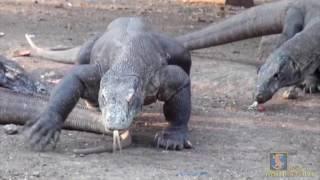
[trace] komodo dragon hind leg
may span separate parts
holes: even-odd
[[[156,146],[172,150],[180,150],[184,148],[191,148],[192,145],[188,138],[188,122],[190,117],[191,105],[191,98],[190,81],[189,77],[184,70],[177,66],[173,65],[169,65],[160,72],[160,86],[158,94],[158,99],[165,102],[163,109],[166,120],[169,122],[169,126],[161,132],[157,133],[154,141]]]
[[[98,33],[85,42],[81,47],[78,54],[76,60],[77,58],[77,64],[89,64],[90,62],[91,52],[94,45],[96,41],[100,38],[102,34],[100,33]]]

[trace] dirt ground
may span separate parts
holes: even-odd
[[[19,135],[6,135],[0,126],[0,179],[138,179],[263,179],[267,179],[266,174],[270,168],[269,159],[270,152],[288,152],[288,167],[300,167],[313,172],[315,177],[296,177],[291,179],[320,179],[320,121],[319,116],[320,102],[319,95],[307,95],[301,94],[297,100],[283,100],[280,93],[265,105],[266,112],[251,112],[246,109],[252,101],[256,75],[256,67],[254,66],[259,38],[193,52],[192,83],[192,97],[193,113],[190,124],[192,141],[195,149],[176,152],[159,150],[152,147],[150,141],[155,133],[161,129],[164,123],[159,104],[146,107],[144,111],[150,113],[150,118],[138,119],[133,128],[135,133],[141,135],[135,137],[133,145],[121,153],[112,154],[107,153],[84,156],[76,156],[72,153],[72,149],[96,145],[107,139],[111,144],[111,138],[89,133],[70,131],[63,131],[61,139],[56,150],[40,153],[32,151],[24,143],[24,139]],[[30,0],[0,0],[0,32],[4,32],[5,36],[0,38],[0,53],[16,60],[31,72],[40,68],[60,68],[67,69],[72,66],[54,63],[35,58],[25,57],[12,57],[15,50],[28,48],[24,37],[24,33],[32,33],[36,35],[35,41],[43,46],[52,46],[61,45],[72,46],[80,44],[93,33],[103,31],[111,20],[120,16],[143,16],[148,17],[159,31],[167,33],[173,36],[198,29],[210,23],[242,10],[238,8],[227,7],[225,12],[220,8],[209,5],[182,5],[173,1],[109,0],[38,1],[34,3]]]

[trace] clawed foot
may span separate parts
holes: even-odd
[[[301,84],[291,87],[283,93],[283,98],[288,99],[297,99],[299,94],[299,89],[301,89],[304,93],[308,93],[311,94],[316,93],[320,91],[320,83],[318,77],[313,75],[310,75],[305,78],[305,79]]]
[[[188,130],[185,128],[168,128],[164,130],[163,131],[156,134],[154,139],[154,143],[157,148],[163,148],[167,150],[177,150],[188,149],[192,148],[192,143],[189,141],[188,136]]]
[[[310,75],[311,76],[307,76],[300,86],[301,86],[301,87],[305,93],[310,93],[310,94],[314,93],[319,92],[318,86],[319,84],[319,80],[316,76]]]
[[[63,123],[63,122],[60,116],[55,113],[46,112],[41,115],[38,119],[31,121],[27,122],[23,129],[23,133],[30,144],[32,149],[39,151],[43,151],[48,145],[52,145],[53,148],[55,148],[57,141],[58,143],[60,133]]]

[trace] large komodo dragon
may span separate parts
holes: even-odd
[[[189,76],[191,61],[189,52],[179,43],[164,35],[154,32],[141,18],[127,17],[116,19],[109,24],[105,33],[101,36],[84,44],[77,59],[79,64],[63,79],[51,94],[49,103],[38,119],[36,119],[27,123],[25,133],[31,144],[40,148],[45,148],[50,141],[56,141],[55,136],[59,135],[60,130],[64,121],[77,103],[80,97],[85,99],[93,105],[98,105],[102,113],[102,119],[106,129],[115,130],[120,130],[128,128],[132,122],[134,117],[141,111],[143,104],[149,104],[157,100],[164,101],[163,111],[166,119],[170,125],[164,130],[156,134],[155,139],[155,144],[159,147],[175,150],[192,147],[191,143],[188,139],[188,122],[190,117],[191,103],[190,81]]]
[[[186,49],[191,50],[200,49],[250,38],[273,34],[282,34],[277,46],[277,50],[273,51],[259,70],[255,98],[259,103],[263,103],[269,100],[277,90],[283,87],[300,83],[306,76],[314,72],[320,64],[317,60],[320,53],[320,33],[317,32],[320,30],[320,0],[284,0],[277,2],[263,5],[251,8],[239,14],[222,21],[209,26],[203,29],[177,37],[176,39],[183,44]],[[68,60],[76,59],[74,54],[62,54],[68,51],[39,51],[42,49],[36,49],[34,54],[41,53],[45,55],[60,54],[59,58],[63,57]],[[72,51],[77,52],[80,47],[76,47]]]

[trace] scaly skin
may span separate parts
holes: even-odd
[[[319,67],[317,71],[312,74],[308,76],[304,77],[304,79],[302,83],[293,86],[284,92],[283,97],[289,99],[296,99],[298,94],[297,89],[301,89],[308,93],[315,93],[319,91],[318,87],[320,82],[319,81],[320,76],[319,75]],[[259,45],[258,56],[258,63],[263,64],[271,53],[276,50],[277,46],[277,42],[279,42],[281,35],[277,34],[277,35],[264,36],[261,40]]]
[[[73,47],[75,48],[60,49],[56,49],[48,48],[50,49],[42,48],[38,47],[32,40],[32,36],[28,34],[26,34],[25,37],[31,48],[31,55],[37,57],[41,57],[46,58],[50,60],[62,63],[70,64],[74,64],[76,62],[77,54],[79,53],[81,46]]]
[[[14,124],[23,125],[29,121],[36,119],[40,114],[49,101],[49,97],[43,95],[30,93],[26,94],[15,92],[9,89],[0,88],[0,124]],[[112,136],[112,132],[105,129],[101,120],[101,114],[95,111],[93,111],[84,106],[77,105],[70,114],[66,120],[63,125],[63,129],[91,132],[101,134]],[[92,147],[85,149],[75,149],[74,152],[78,154],[87,154],[107,152],[111,152],[115,148],[110,145],[103,145],[105,146]],[[128,147],[131,143],[131,138],[130,134],[124,134],[127,136],[121,135],[121,144],[122,148]]]
[[[27,122],[37,118],[40,114],[49,101],[49,97],[44,95],[36,94],[28,94],[18,93],[11,90],[10,89],[0,88],[0,124],[7,124],[11,123],[14,124],[23,125]],[[102,124],[100,120],[100,113],[90,110],[84,106],[78,105],[72,112],[68,117],[63,126],[66,129],[84,131],[98,133],[107,134],[111,135],[111,131],[106,131]]]
[[[320,36],[318,32],[320,28],[320,19],[314,19],[313,21],[305,24],[304,25],[303,31],[297,34],[277,48],[267,59],[265,63],[261,67],[258,74],[256,93],[256,99],[259,103],[263,103],[267,101],[272,98],[273,94],[277,92],[278,89],[300,83],[308,76],[314,73],[318,68],[320,64],[318,60],[320,55]],[[320,9],[320,4],[319,6],[314,6]]]
[[[0,87],[2,87],[7,88],[19,93],[28,94],[37,93],[44,94],[48,94],[48,90],[46,86],[39,82],[32,79],[25,71],[20,65],[13,61],[8,59],[3,56],[0,56]]]
[[[320,40],[318,31],[320,22],[320,1],[316,0],[311,0],[307,1],[303,0],[286,0],[275,3],[272,3],[252,8],[225,20],[198,31],[181,36],[177,38],[179,42],[183,43],[184,47],[190,50],[204,48],[259,36],[281,33],[274,51],[268,57],[266,61],[261,67],[258,73],[257,85],[255,98],[258,103],[263,103],[271,99],[274,93],[280,88],[293,85],[298,84],[309,75],[313,73],[318,68],[319,64],[317,60],[320,52]]]
[[[112,130],[123,130],[128,128],[131,124],[133,120],[142,109],[143,104],[149,104],[159,100],[164,102],[164,114],[169,125],[165,130],[157,134],[155,138],[156,145],[163,148],[176,150],[177,149],[190,148],[191,144],[188,139],[188,123],[190,116],[191,102],[189,73],[191,64],[190,56],[187,50],[177,42],[166,36],[155,32],[140,18],[118,18],[109,24],[107,30],[103,35],[84,44],[81,49],[78,56],[78,64],[60,83],[55,89],[51,95],[49,103],[39,117],[27,124],[25,133],[32,145],[39,146],[44,149],[51,141],[56,142],[56,137],[61,128],[63,123],[76,104],[79,98],[84,98],[92,105],[99,106],[102,113],[102,117],[105,128]]]

